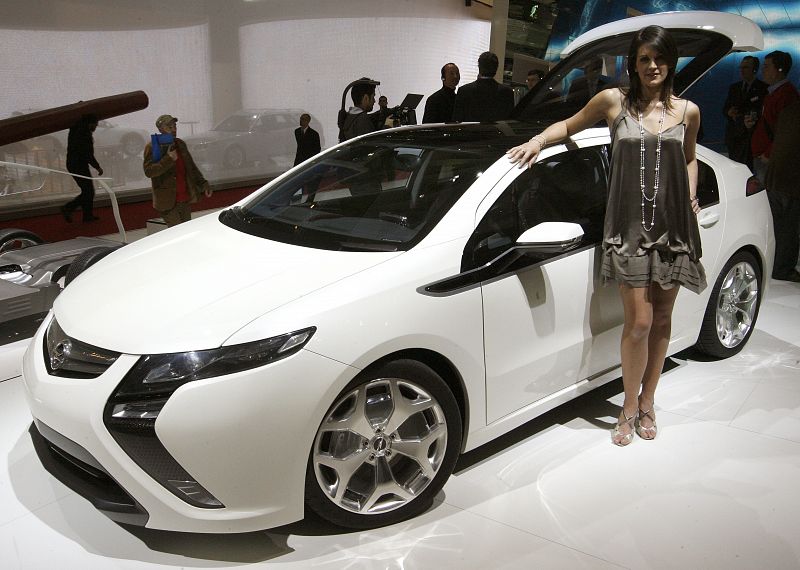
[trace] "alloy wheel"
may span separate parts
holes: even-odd
[[[439,402],[427,391],[413,381],[397,378],[378,378],[360,385],[343,395],[333,406],[319,428],[314,444],[312,459],[316,480],[324,495],[339,508],[362,515],[376,515],[399,509],[420,495],[431,483],[441,468],[447,449],[448,432],[445,414]]]
[[[716,330],[720,343],[727,348],[732,348],[738,345],[746,338],[754,323],[758,305],[759,291],[759,281],[755,270],[748,262],[744,261],[734,264],[723,279],[718,296],[716,311]]]

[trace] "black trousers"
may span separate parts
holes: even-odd
[[[774,229],[776,243],[774,263],[772,275],[776,279],[786,278],[792,275],[798,262],[798,254],[800,250],[800,198],[787,194],[768,190],[767,193],[773,217]]]
[[[69,212],[80,207],[85,218],[90,218],[93,214],[93,202],[95,191],[93,180],[72,176],[81,191],[80,195],[66,204],[65,207]],[[67,170],[71,173],[86,176],[91,176],[88,164],[77,164],[79,165],[67,164]]]

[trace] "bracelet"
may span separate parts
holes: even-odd
[[[531,142],[535,141],[539,143],[540,147],[540,151],[545,147],[547,143],[547,139],[546,138],[543,134],[538,134],[540,135],[536,135],[530,139]]]
[[[695,196],[690,198],[690,202],[699,202],[699,199]]]

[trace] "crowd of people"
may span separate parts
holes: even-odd
[[[742,79],[730,86],[723,110],[726,120],[725,141],[730,159],[747,165],[766,187],[772,212],[776,245],[772,278],[800,283],[800,274],[796,269],[800,247],[800,190],[794,170],[800,134],[800,116],[798,112],[800,93],[787,77],[792,65],[791,55],[782,51],[773,51],[765,56],[762,72],[763,81],[756,77],[760,62],[755,56],[747,56],[742,59],[739,68]]]
[[[634,36],[627,59],[629,86],[614,87],[604,84],[597,61],[588,62],[582,78],[589,98],[571,118],[554,123],[526,143],[508,150],[509,159],[521,167],[531,167],[542,150],[604,120],[612,131],[611,176],[602,247],[602,278],[618,285],[624,311],[621,354],[625,400],[611,439],[615,445],[630,445],[635,433],[645,440],[656,438],[655,395],[670,337],[672,311],[680,286],[699,294],[706,288],[698,223],[698,166],[695,149],[700,129],[699,106],[673,93],[679,51],[673,38],[664,28],[648,25]],[[766,186],[774,221],[776,244],[773,278],[800,282],[797,269],[800,223],[800,192],[793,168],[800,136],[800,93],[787,79],[792,63],[790,54],[775,50],[764,57],[763,67],[753,55],[740,60],[741,81],[731,84],[723,109],[727,124],[725,139],[730,158],[747,165]],[[177,118],[164,114],[155,121],[158,132],[144,148],[143,171],[152,181],[153,205],[169,226],[191,219],[190,205],[212,192],[184,142],[177,137]],[[495,80],[499,58],[486,51],[478,59],[479,78],[457,90],[461,73],[453,62],[441,67],[442,88],[428,97],[423,117],[424,124],[470,121],[487,122],[509,119],[514,106],[513,91]],[[68,222],[73,209],[83,207],[85,221],[94,219],[91,209],[92,190],[87,182],[90,165],[103,174],[92,152],[92,132],[98,120],[88,115],[69,131],[68,165],[81,189],[81,195],[61,209]],[[375,81],[354,82],[350,94],[353,102],[341,125],[344,141],[392,125],[393,117],[385,95],[378,99],[379,109],[375,113]],[[310,127],[311,116],[304,113],[294,134],[297,145],[295,166],[321,151],[319,134]],[[530,89],[543,77],[535,69],[527,76]],[[761,66],[763,81],[755,77]]]
[[[791,55],[782,51],[774,51],[766,55],[762,67],[757,57],[745,56],[740,63],[741,80],[730,86],[723,109],[726,122],[725,141],[729,157],[748,166],[767,189],[774,222],[776,245],[773,279],[800,282],[796,266],[800,249],[800,191],[792,168],[800,131],[800,94],[787,78],[792,65]],[[191,219],[190,205],[211,194],[210,186],[196,165],[185,143],[176,136],[177,118],[163,114],[155,123],[159,133],[169,138],[154,138],[144,148],[144,173],[152,182],[153,206],[169,226]],[[441,69],[442,87],[427,98],[422,123],[489,122],[509,119],[514,107],[513,89],[494,80],[499,64],[497,56],[488,50],[478,58],[478,79],[460,87],[460,70],[455,63],[447,63]],[[103,171],[94,155],[92,134],[98,122],[95,116],[85,116],[69,131],[67,165],[81,191],[80,195],[60,208],[65,220],[71,222],[74,209],[82,209],[84,223],[98,220],[93,211],[94,188],[89,169],[91,165],[101,176]],[[354,84],[350,94],[353,104],[347,112],[342,127],[342,141],[398,124],[386,96],[378,97],[378,110],[373,112],[376,101],[374,81]],[[311,116],[304,113],[294,134],[297,145],[294,166],[321,152],[319,133],[310,126]],[[583,69],[584,75],[572,82],[586,82],[586,87],[572,84],[566,98],[574,91],[587,96],[580,106],[586,105],[605,87],[598,62],[590,62]],[[541,70],[531,69],[525,82],[530,90],[544,77]],[[756,77],[761,66],[763,80]]]

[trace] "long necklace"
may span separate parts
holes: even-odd
[[[640,133],[640,185],[641,197],[642,225],[645,231],[650,231],[654,227],[656,206],[656,200],[659,190],[659,181],[661,150],[663,126],[665,117],[666,106],[662,103],[657,140],[655,173],[652,197],[648,196],[645,189],[645,137],[641,107],[637,108],[638,114],[638,121]],[[651,202],[651,218],[649,228],[646,222],[645,207],[646,202]]]

